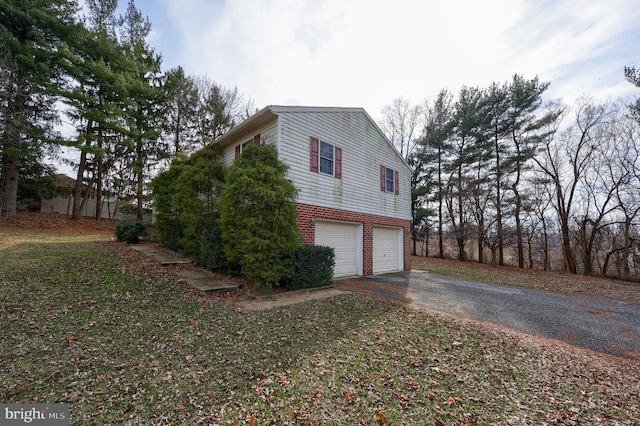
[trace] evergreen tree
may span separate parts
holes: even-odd
[[[217,145],[208,145],[187,158],[183,151],[174,159],[170,168],[157,176],[152,182],[156,226],[160,234],[161,240],[169,245],[173,249],[189,255],[196,254],[200,238],[204,230],[214,227],[219,217],[219,199],[224,179],[224,167],[221,160],[221,153]]]
[[[136,206],[136,213],[138,220],[143,218],[146,195],[146,184],[156,165],[162,160],[168,157],[168,149],[160,137],[160,132],[165,103],[165,93],[163,87],[164,82],[160,75],[161,57],[148,45],[146,40],[151,30],[151,25],[148,19],[143,18],[141,12],[136,7],[134,1],[130,0],[126,12],[121,35],[125,54],[135,65],[128,76],[127,89],[131,104],[125,117],[126,123],[128,129],[126,141],[129,147],[129,164],[133,171],[134,179],[132,183],[134,196],[137,201]]]
[[[511,143],[511,154],[504,166],[513,173],[510,188],[514,196],[514,214],[518,260],[518,266],[524,269],[524,252],[521,216],[524,201],[521,189],[524,174],[530,167],[531,161],[538,152],[539,146],[548,138],[550,123],[556,120],[558,116],[556,112],[538,113],[542,105],[541,97],[548,87],[549,83],[539,82],[537,77],[527,81],[521,76],[516,74],[508,87],[509,93],[508,129]]]
[[[432,104],[425,105],[424,112],[425,116],[423,132],[415,147],[415,154],[409,159],[413,169],[412,180],[412,210],[414,218],[414,253],[417,234],[416,229],[429,224],[421,222],[427,221],[429,216],[437,215],[438,253],[438,257],[444,257],[443,235],[444,229],[444,209],[443,211],[445,180],[445,168],[451,147],[449,137],[453,112],[453,95],[445,88],[440,91]],[[435,213],[429,208],[423,207],[434,201],[438,205]]]
[[[0,71],[2,78],[0,91],[3,95],[0,104],[0,153],[1,157],[0,214],[11,216],[16,215],[19,175],[25,159],[40,158],[47,146],[61,143],[52,130],[57,114],[54,104],[63,84],[63,55],[66,50],[66,43],[76,35],[79,28],[75,19],[76,3],[71,0],[2,0],[0,4]]]
[[[80,151],[80,160],[77,166],[77,176],[74,194],[73,219],[80,220],[82,213],[82,189],[85,184],[85,176],[88,171],[93,172],[92,181],[96,189],[96,218],[101,216],[103,185],[111,160],[107,155],[121,141],[125,131],[122,120],[127,98],[124,74],[132,65],[123,54],[116,35],[116,26],[119,22],[115,15],[118,0],[88,0],[87,5],[87,30],[82,38],[76,42],[70,59],[75,62],[72,72],[74,83],[66,98],[66,102],[71,108],[66,112],[77,125],[79,136],[75,145]]]
[[[461,89],[455,105],[455,112],[452,122],[452,141],[451,160],[448,171],[450,173],[447,184],[446,200],[447,208],[458,247],[458,260],[467,260],[465,246],[468,236],[469,216],[468,208],[472,167],[477,161],[485,142],[483,131],[484,127],[483,120],[485,116],[482,109],[483,93],[479,88],[466,86]]]
[[[289,256],[300,243],[296,222],[296,208],[295,204],[296,190],[292,182],[286,178],[287,167],[278,158],[275,146],[250,144],[244,149],[240,158],[229,168],[221,197],[220,214],[220,222],[226,246],[227,257],[241,266],[242,273],[255,282],[258,289],[267,292],[293,271]]]
[[[628,82],[636,86],[636,87],[640,88],[640,69],[635,67],[625,67],[624,70],[625,77]],[[636,99],[634,103],[630,107],[633,114],[637,120],[640,120],[640,99]]]
[[[494,227],[485,227],[485,222],[483,219],[479,225],[484,235],[485,242],[491,241],[492,249],[493,254],[497,248],[498,256],[497,263],[502,266],[504,263],[504,249],[503,202],[505,181],[504,159],[506,147],[504,141],[508,131],[508,118],[507,114],[509,107],[508,87],[494,82],[489,87],[485,94],[485,101],[487,105],[487,134],[492,146],[492,157],[493,161],[492,170],[494,174],[494,179],[493,204],[495,211],[495,236],[488,235],[485,231]],[[495,256],[492,256],[492,264],[496,261]]]

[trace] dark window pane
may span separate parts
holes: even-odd
[[[389,192],[394,192],[395,190],[394,177],[394,170],[389,168],[386,168],[386,191]]]
[[[333,145],[322,142],[320,144],[320,156],[325,158],[329,160],[333,160],[334,154],[334,152]]]
[[[330,160],[325,158],[320,158],[320,172],[328,174],[333,175],[333,161]]]

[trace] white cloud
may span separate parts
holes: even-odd
[[[571,103],[580,94],[623,96],[633,93],[633,86],[623,84],[623,65],[640,65],[640,39],[633,0],[594,0],[590,2],[544,0],[495,0],[491,1],[453,0],[447,2],[399,0],[393,2],[368,0],[274,0],[270,1],[250,0],[142,0],[139,6],[152,20],[157,49],[169,60],[181,65],[190,73],[203,74],[228,87],[236,87],[247,96],[254,98],[258,107],[273,104],[364,106],[374,118],[384,106],[400,95],[416,103],[433,96],[444,86],[455,92],[463,85],[486,87],[493,81],[504,82],[516,73],[552,82],[548,95]]]

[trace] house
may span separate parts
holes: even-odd
[[[289,166],[288,176],[297,188],[298,227],[306,244],[332,246],[335,250],[334,277],[369,275],[410,269],[410,168],[363,108],[281,106],[268,106],[217,139],[215,143],[223,149],[223,161],[231,165],[248,143],[268,143],[277,146],[279,159]]]

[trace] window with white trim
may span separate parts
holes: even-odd
[[[390,168],[386,168],[386,192],[395,192],[394,170]]]
[[[251,143],[260,144],[261,138],[260,132],[253,137],[253,138],[235,146],[235,158],[236,162],[238,160],[240,156],[242,151]]]
[[[316,137],[312,136],[310,138],[310,169],[312,172],[326,174],[334,177],[340,179],[342,178],[342,149],[339,147],[323,141]]]
[[[398,171],[388,167],[381,165],[380,168],[380,190],[384,192],[390,193],[399,194],[399,175]]]
[[[322,173],[328,174],[332,176],[334,175],[334,151],[335,147],[331,144],[320,141],[319,152],[319,171]]]

